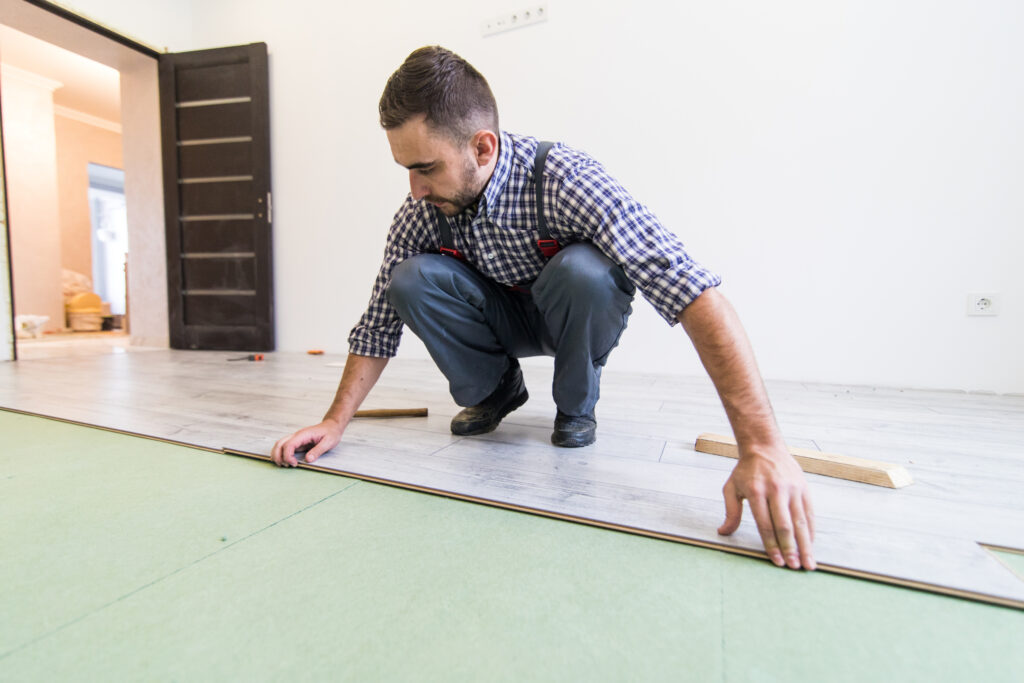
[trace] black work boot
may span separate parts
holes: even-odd
[[[514,358],[510,358],[510,364],[495,390],[479,404],[464,409],[453,418],[451,424],[451,433],[462,436],[482,434],[493,431],[505,416],[525,403],[529,396],[524,384],[522,373],[518,361]]]
[[[555,445],[561,447],[579,447],[588,446],[596,441],[596,421],[593,411],[589,415],[579,416],[570,416],[558,410],[555,421],[551,441]]]

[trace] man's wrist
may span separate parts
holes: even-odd
[[[737,434],[737,441],[739,453],[741,460],[753,457],[761,457],[776,460],[789,456],[788,448],[779,432],[772,435],[763,437],[743,437]]]
[[[330,412],[324,416],[322,420],[323,424],[333,423],[334,426],[340,430],[342,426],[343,422],[342,418],[332,412]]]

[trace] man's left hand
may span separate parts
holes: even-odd
[[[739,527],[743,512],[743,499],[748,501],[768,556],[775,565],[812,570],[817,566],[813,557],[814,521],[813,508],[802,470],[786,449],[782,447],[768,450],[741,450],[741,457],[723,489],[727,517],[717,533],[729,536]]]

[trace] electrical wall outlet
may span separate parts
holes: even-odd
[[[495,16],[482,22],[481,28],[483,37],[542,22],[547,20],[548,12],[547,3],[537,3],[522,9]]]
[[[994,316],[999,314],[1001,305],[1000,294],[993,292],[976,292],[967,294],[967,315],[972,316]]]

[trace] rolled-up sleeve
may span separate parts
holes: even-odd
[[[545,195],[553,199],[557,216],[556,225],[571,226],[574,238],[589,240],[623,269],[629,279],[667,322],[672,325],[678,322],[677,315],[704,291],[721,283],[721,278],[691,258],[680,239],[663,225],[647,207],[635,199],[594,160],[584,157],[563,174],[545,177],[545,182],[555,184],[545,188]]]

